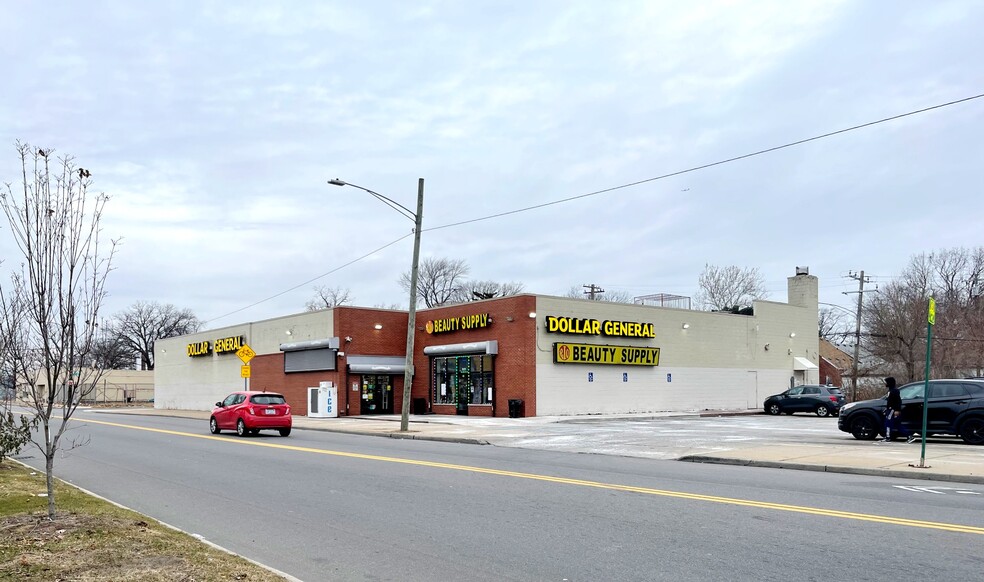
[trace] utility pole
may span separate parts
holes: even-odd
[[[856,323],[855,342],[852,369],[852,401],[857,401],[858,373],[860,352],[859,354],[861,329],[861,319],[864,289],[865,282],[870,282],[870,277],[865,277],[863,269],[859,273],[849,272],[848,276],[853,279],[859,281],[859,289],[855,292],[843,292],[845,295],[854,293],[858,294],[856,317]]]
[[[597,294],[604,293],[604,289],[600,288],[593,284],[583,285],[583,287],[587,290],[583,292],[586,294],[590,300],[595,300]]]

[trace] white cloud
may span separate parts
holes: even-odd
[[[0,94],[0,145],[21,138],[73,154],[96,176],[95,188],[111,195],[104,231],[126,239],[110,284],[117,309],[143,298],[172,302],[210,319],[282,292],[407,234],[409,222],[359,190],[333,188],[324,181],[339,176],[413,207],[418,177],[426,177],[425,228],[504,212],[626,184],[979,92],[982,7],[973,2],[896,2],[890,12],[878,3],[816,2],[529,2],[407,3],[375,1],[352,5],[281,2],[139,4],[107,3],[66,8],[53,16],[30,4],[7,6],[11,18],[0,24],[0,49],[12,57],[0,65],[8,90]],[[424,233],[424,255],[464,258],[476,277],[524,282],[529,291],[562,294],[572,284],[592,283],[640,291],[691,294],[704,262],[758,266],[779,291],[796,264],[810,263],[825,289],[850,268],[889,272],[928,247],[926,228],[946,223],[945,245],[977,245],[975,217],[984,209],[973,189],[982,146],[973,130],[984,115],[984,103],[974,102],[743,161],[501,218]],[[406,302],[395,280],[410,262],[408,239],[318,281],[351,289],[360,305]],[[313,283],[232,316],[228,323],[302,309]],[[10,181],[18,174],[12,150],[0,156],[0,179]],[[0,229],[0,249],[10,262],[9,233]]]

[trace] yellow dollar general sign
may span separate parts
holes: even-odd
[[[931,325],[935,325],[936,308],[936,304],[935,300],[932,296],[929,300],[928,323]]]

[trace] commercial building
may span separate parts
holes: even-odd
[[[572,415],[759,408],[766,397],[794,384],[819,383],[818,280],[799,268],[788,280],[788,302],[755,301],[750,315],[702,311],[526,294],[417,311],[411,394],[412,413],[496,416]],[[401,413],[408,313],[402,311],[344,306],[226,327],[158,341],[155,348],[156,408],[209,409],[231,391],[239,389],[279,391],[286,396],[296,415],[364,415]],[[238,355],[256,355],[244,366]]]

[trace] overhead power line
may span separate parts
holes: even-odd
[[[366,258],[399,242],[413,234],[409,233],[401,237],[371,251],[359,257],[341,265],[331,270],[276,294],[220,316],[211,319],[202,323],[207,323],[227,317],[256,306],[309,284]]]
[[[673,172],[608,188],[535,205],[443,225],[422,229],[422,232],[439,230],[507,216],[595,196],[643,184],[726,164],[796,146],[907,117],[978,99],[984,97],[984,93],[896,115],[834,131],[741,155]],[[331,270],[281,292],[210,320],[213,321],[227,317],[268,301],[304,286],[362,260],[410,236],[408,234]]]
[[[492,219],[546,207],[602,194],[680,175],[734,162],[834,136],[891,121],[981,98],[984,94],[979,94],[972,96],[952,101],[838,130],[726,159],[625,184],[522,208],[467,220],[424,229],[423,231],[438,230]]]

